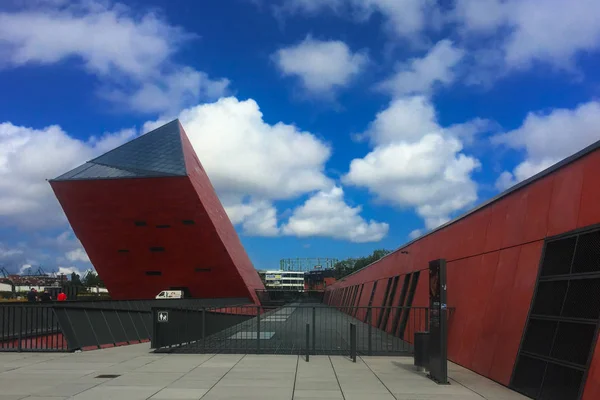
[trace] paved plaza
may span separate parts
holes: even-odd
[[[205,400],[230,399],[318,399],[373,400],[478,399],[503,400],[524,398],[516,393],[487,379],[454,364],[449,364],[450,385],[437,385],[415,370],[410,357],[361,357],[354,364],[347,358],[339,356],[311,356],[308,363],[301,357],[291,355],[171,354],[151,354],[148,343],[72,354],[24,353],[0,353],[0,400],[41,399],[65,399],[69,398],[85,400],[108,399],[201,399]]]

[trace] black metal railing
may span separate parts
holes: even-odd
[[[18,306],[0,306],[0,351],[15,351],[19,352],[32,351],[69,351],[138,343],[150,340],[151,318],[150,311],[126,309],[73,307],[69,305],[44,304]]]
[[[247,303],[249,299],[195,299],[133,300],[111,301],[100,300],[94,301],[77,301],[42,303],[7,303],[0,305],[0,351],[71,351],[81,349],[90,349],[138,343],[151,340],[152,334],[152,307],[159,305],[167,307],[185,307],[191,310],[218,306],[225,307],[230,305]]]
[[[153,308],[153,333],[152,348],[159,352],[202,353],[230,353],[247,354],[254,353],[274,354],[389,355],[412,355],[415,332],[427,330],[428,307],[332,307],[321,304],[294,303],[279,307],[250,306],[196,309],[168,308]],[[401,327],[393,325],[391,316],[399,313],[406,316]]]

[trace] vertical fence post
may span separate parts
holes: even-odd
[[[309,362],[309,341],[310,329],[310,325],[308,322],[306,325],[306,362]]]
[[[350,356],[352,360],[354,363],[356,362],[357,348],[356,324],[351,323],[350,326],[350,335],[351,349]]]
[[[22,350],[22,335],[23,325],[23,321],[24,315],[23,317],[23,312],[25,309],[24,305],[19,308],[21,309],[19,325],[18,338],[18,352],[21,352]]]
[[[259,306],[256,306],[256,310],[257,316],[256,318],[257,322],[257,339],[256,346],[257,354],[260,354],[260,336],[261,332],[260,325],[260,319],[261,315],[260,314],[260,310]]]
[[[312,307],[312,346],[313,354],[316,354],[316,307]]]
[[[367,312],[368,318],[367,316],[368,324],[368,353],[367,353],[370,357],[372,354],[372,309],[370,306],[367,310]]]
[[[202,324],[201,328],[202,342],[202,346],[204,351],[206,351],[206,314],[205,316],[206,311],[205,307],[203,307],[201,312]]]

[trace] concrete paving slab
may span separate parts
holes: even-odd
[[[160,391],[149,399],[156,400],[184,399],[196,400],[201,398],[208,390],[203,389],[196,389],[174,388],[167,388]]]
[[[73,400],[144,400],[149,398],[161,390],[163,388],[159,386],[151,387],[153,386],[98,386],[72,397]]]
[[[519,400],[525,398],[515,392],[462,367],[449,363],[451,385],[437,385],[414,368],[412,357],[359,357],[355,364],[346,357],[312,356],[308,363],[301,357],[293,355],[250,355],[220,354],[215,355],[151,354],[147,344],[72,354],[0,354],[0,361],[9,366],[0,368],[0,400],[20,400],[24,398],[60,398],[67,397],[86,400],[109,399],[176,399],[201,398],[205,400],[226,400],[280,399],[291,400],[293,393],[295,398],[359,400],[390,400],[394,398],[399,400],[458,399]],[[112,379],[95,377],[101,374],[117,374],[122,376]]]
[[[316,398],[339,399],[344,399],[342,393],[339,389],[337,390],[294,390],[294,399],[311,399]]]

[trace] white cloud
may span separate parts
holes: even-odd
[[[507,66],[513,68],[526,68],[536,61],[544,61],[563,68],[572,68],[575,55],[581,52],[596,51],[600,48],[600,25],[597,17],[600,13],[600,2],[593,0],[545,0],[542,5],[538,0],[456,0],[455,16],[469,34],[500,34],[503,38],[502,49]]]
[[[90,260],[87,254],[83,248],[78,248],[73,250],[66,253],[65,255],[66,259],[72,262],[90,262]]]
[[[422,229],[415,229],[409,233],[409,238],[413,240],[418,238],[419,237],[424,233]]]
[[[241,101],[234,97],[220,99],[214,103],[200,105],[182,111],[179,116],[181,122],[197,154],[217,191],[227,204],[229,199],[234,199],[234,203],[240,202],[244,196],[250,196],[252,201],[269,200],[292,199],[302,194],[330,186],[330,180],[324,173],[324,167],[331,154],[330,147],[315,136],[292,125],[279,122],[272,125],[265,122],[257,103],[251,99]],[[145,130],[162,124],[166,121],[158,121],[146,124]]]
[[[299,13],[313,15],[323,11],[331,11],[340,15],[346,14],[358,21],[366,21],[374,15],[379,15],[383,16],[388,29],[394,34],[400,37],[414,37],[429,27],[435,27],[435,21],[439,13],[439,8],[435,0],[283,0],[283,7],[276,9],[280,12],[292,14]]]
[[[25,264],[21,266],[18,273],[19,275],[23,275],[27,273],[31,268],[32,270],[32,265],[28,264]]]
[[[280,49],[272,56],[282,73],[287,76],[294,76],[300,79],[304,88],[308,91],[317,94],[326,94],[331,91],[345,86],[364,69],[368,62],[368,57],[365,52],[353,52],[343,41],[320,41],[309,36],[298,44]]]
[[[387,235],[389,224],[373,221],[366,221],[360,215],[362,207],[351,207],[345,203],[343,190],[339,187],[334,187],[328,190],[320,191],[310,197],[305,203],[294,210],[292,215],[282,229],[284,234],[302,237],[315,236],[324,236],[347,240],[358,243],[375,242],[380,240]]]
[[[526,151],[525,160],[516,167],[513,172],[504,171],[497,180],[496,185],[499,189],[504,189],[528,178],[600,139],[600,102],[594,101],[578,105],[575,109],[555,109],[548,113],[529,113],[521,126],[514,130],[491,138],[494,143],[504,145],[511,148]]]
[[[282,122],[271,124],[266,123],[257,103],[251,99],[242,101],[230,96],[210,104],[204,104],[184,110],[178,115],[203,166],[215,187],[232,223],[240,225],[246,234],[262,236],[276,236],[282,234],[312,235],[341,237],[337,226],[332,226],[329,233],[324,228],[311,234],[295,229],[301,214],[306,219],[308,210],[314,212],[315,222],[323,218],[313,206],[323,206],[327,200],[340,211],[327,217],[334,219],[339,218],[343,219],[346,239],[359,241],[368,236],[375,238],[380,235],[384,224],[367,223],[359,216],[360,208],[347,206],[343,200],[343,192],[338,188],[332,191],[333,181],[325,175],[325,165],[331,154],[331,148],[314,135]],[[299,208],[283,227],[279,226],[277,211],[274,203],[278,200],[293,200],[304,194],[315,192],[319,193],[310,198],[304,206]],[[145,130],[154,128],[166,121],[158,121],[145,124]],[[305,210],[304,214],[297,213]]]
[[[15,226],[26,229],[62,225],[66,221],[46,179],[53,178],[84,162],[110,147],[124,142],[136,133],[132,130],[125,130],[112,134],[104,134],[101,138],[93,137],[87,142],[72,138],[58,126],[51,126],[41,129],[13,125],[9,122],[0,123],[0,220],[4,226]]]
[[[10,248],[6,247],[3,243],[0,243],[0,260],[5,260],[14,258],[15,256],[19,256],[23,255],[23,251],[22,249],[14,248]]]
[[[79,275],[82,280],[86,274],[88,270],[82,270],[76,267],[72,266],[68,267],[58,267],[58,274],[62,274],[66,275],[70,280],[70,277],[73,272]]]
[[[366,133],[371,139],[373,150],[364,157],[352,160],[349,171],[343,178],[344,183],[366,188],[381,201],[401,207],[414,207],[419,215],[425,219],[425,224],[428,229],[434,228],[448,221],[451,214],[472,204],[477,198],[477,185],[471,178],[471,173],[481,165],[478,160],[462,153],[463,145],[452,129],[444,128],[438,124],[432,104],[423,97],[395,99],[387,109],[378,114]]]
[[[201,99],[213,99],[222,96],[229,82],[224,79],[213,81],[206,74],[187,67],[180,66],[173,62],[173,55],[194,36],[179,27],[171,25],[153,12],[138,15],[131,9],[121,4],[98,0],[87,0],[65,6],[57,2],[47,2],[41,6],[21,9],[13,12],[0,12],[0,64],[9,67],[40,64],[47,65],[70,59],[79,60],[88,72],[97,76],[101,83],[99,91],[101,96],[136,111],[147,112],[171,112],[186,104],[195,103]]]
[[[380,84],[380,88],[391,93],[396,96],[418,94],[429,94],[436,85],[447,85],[452,83],[456,79],[455,68],[464,56],[464,51],[454,46],[453,42],[447,39],[443,39],[431,48],[423,58],[414,58],[398,65],[396,73],[392,77]]]

